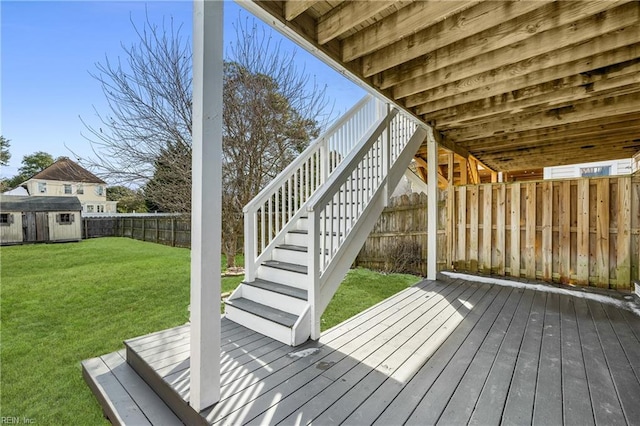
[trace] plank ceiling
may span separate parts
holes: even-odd
[[[442,145],[463,156],[473,155],[493,171],[509,171],[580,162],[628,158],[640,150],[640,2],[627,0],[499,1],[380,1],[290,1],[254,1],[275,20],[297,33],[364,82],[434,127]]]

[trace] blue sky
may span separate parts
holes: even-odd
[[[122,1],[2,1],[0,5],[1,51],[1,94],[0,133],[11,141],[11,163],[0,171],[1,177],[10,177],[16,174],[23,156],[38,151],[45,151],[55,156],[73,156],[71,150],[81,157],[91,156],[91,145],[81,134],[87,132],[79,117],[90,123],[97,123],[94,108],[101,112],[107,111],[99,83],[88,74],[96,70],[95,64],[108,58],[112,61],[123,54],[121,44],[130,45],[136,38],[131,21],[141,27],[147,13],[151,22],[161,24],[163,18],[173,17],[174,21],[183,24],[183,35],[190,35],[192,26],[192,1]],[[318,83],[328,87],[327,96],[335,102],[335,110],[342,113],[363,96],[364,91],[303,50],[299,48],[296,57],[301,67],[314,74]],[[233,2],[225,1],[225,46],[236,38],[232,24],[240,17],[250,15]],[[271,29],[276,39],[283,39],[283,48],[293,49],[295,45]]]

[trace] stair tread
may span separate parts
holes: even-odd
[[[304,246],[289,244],[282,244],[276,247],[279,249],[302,252],[308,252],[308,248]]]
[[[265,305],[241,297],[236,299],[226,301],[227,304],[236,308],[250,313],[286,327],[293,327],[298,318],[296,315]]]
[[[289,271],[303,274],[307,274],[307,270],[308,270],[307,266],[301,265],[285,262],[273,260],[268,260],[262,263],[264,266],[268,266],[274,268],[285,270]]]
[[[299,234],[308,235],[308,230],[304,229],[294,229],[287,232],[290,232],[288,233]],[[339,234],[336,232],[333,232],[333,236],[336,236]],[[342,235],[342,233],[341,233],[338,235]],[[328,233],[329,232],[325,233],[328,234]]]
[[[305,301],[308,299],[306,290],[301,289],[283,284],[257,278],[252,282],[244,282],[244,284],[266,290],[300,299]]]

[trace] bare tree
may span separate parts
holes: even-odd
[[[191,52],[189,40],[180,34],[180,27],[172,22],[158,26],[147,21],[141,30],[136,29],[139,38],[136,44],[123,47],[124,59],[113,63],[106,58],[93,75],[100,83],[108,103],[108,111],[105,115],[96,111],[101,123],[98,127],[86,124],[95,156],[83,162],[114,183],[143,186],[146,198],[159,210],[177,212],[190,212],[191,178]],[[319,128],[330,120],[324,88],[319,87],[306,71],[295,66],[295,51],[286,50],[268,34],[259,30],[254,20],[238,20],[236,27],[236,41],[229,45],[224,71],[223,164],[223,243],[229,266],[234,266],[234,257],[242,231],[243,221],[242,208],[319,133]]]

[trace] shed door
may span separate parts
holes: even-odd
[[[47,212],[25,212],[23,215],[23,234],[25,242],[34,242],[49,241],[48,213]]]

